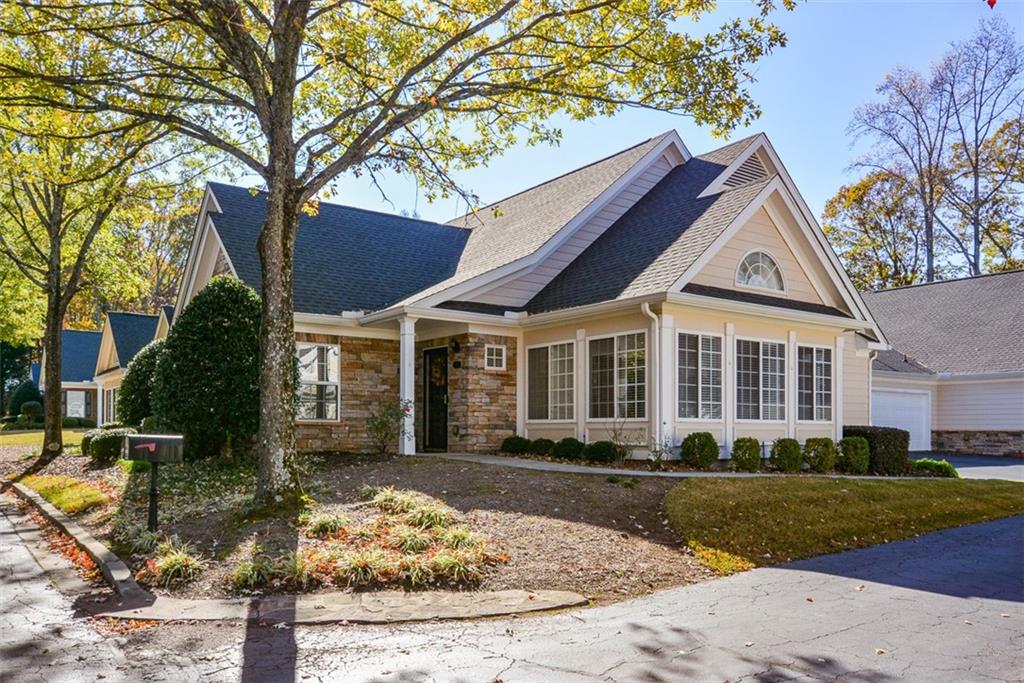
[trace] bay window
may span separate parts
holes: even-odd
[[[646,414],[646,333],[640,332],[589,340],[590,372],[590,417],[594,419],[643,419]]]
[[[297,415],[298,420],[337,420],[339,416],[340,355],[338,346],[298,342],[296,346],[299,368],[299,393]]]
[[[738,339],[736,343],[736,419],[747,420],[781,421],[785,419],[785,344],[781,343]]]
[[[566,342],[527,349],[527,418],[533,420],[574,420],[574,342]]]
[[[722,415],[722,340],[719,336],[679,333],[677,349],[678,358],[677,383],[678,387],[677,406],[677,417],[685,419],[720,419]]]
[[[799,345],[797,358],[798,362],[798,419],[808,421],[832,421],[832,349]]]

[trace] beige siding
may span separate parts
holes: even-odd
[[[939,381],[936,399],[933,403],[933,429],[941,431],[962,430],[1024,430],[1024,377],[1014,379],[965,381],[945,380]]]
[[[870,378],[869,374],[871,361],[866,354],[858,355],[857,338],[853,333],[846,333],[843,360],[843,390],[842,423],[846,425],[870,425]]]

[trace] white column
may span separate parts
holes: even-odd
[[[522,330],[518,330],[516,338],[516,434],[528,438],[526,427],[526,399],[525,395],[526,377],[526,359],[525,336]]]
[[[797,361],[797,331],[790,330],[788,334],[786,373],[785,401],[786,419],[786,436],[790,438],[796,438],[796,418],[798,394]]]
[[[658,320],[652,320],[649,326],[645,354],[646,366],[648,421],[648,447],[653,448],[660,444],[662,432],[660,394],[662,365],[660,355],[660,333]]]
[[[415,428],[415,327],[416,319],[411,317],[404,317],[399,320],[400,330],[400,398],[404,405],[411,406],[404,421],[404,432],[399,445],[399,451],[401,455],[414,455],[416,451]]]
[[[96,397],[95,414],[97,426],[102,426],[104,418],[104,391],[103,384],[97,381],[96,386],[97,386]]]
[[[576,423],[576,438],[586,443],[587,439],[586,430],[586,419],[589,408],[587,395],[588,377],[586,361],[586,329],[577,329],[574,358],[575,373],[574,380],[575,413]]]
[[[675,373],[676,363],[676,339],[674,317],[668,314],[664,314],[659,317],[660,325],[660,381],[659,414],[661,418],[661,428],[659,445],[663,445],[666,440],[672,440],[674,436],[674,419],[676,415],[675,399],[676,379]]]
[[[730,455],[734,434],[735,404],[736,377],[735,368],[735,327],[733,323],[725,323],[725,356],[723,409],[724,429],[726,453]]]
[[[833,364],[833,407],[834,437],[836,441],[840,440],[843,435],[843,359],[845,343],[845,336],[841,334],[836,336]]]

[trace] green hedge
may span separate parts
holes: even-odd
[[[803,460],[812,472],[825,473],[834,469],[836,461],[836,449],[834,441],[830,437],[807,438],[803,448]]]
[[[83,435],[80,446],[82,455],[89,456],[90,452],[91,443],[94,437],[104,432],[104,430],[97,428],[95,428],[88,431]]]
[[[621,450],[614,442],[603,440],[586,445],[583,454],[584,459],[590,462],[603,463],[613,463],[620,459],[622,455]]]
[[[81,426],[81,419],[77,417],[71,416],[64,416],[62,419],[62,427],[69,429],[77,428]]]
[[[912,462],[911,473],[916,476],[924,476],[954,478],[959,478],[959,475],[954,466],[945,460],[936,460],[928,458],[921,458]]]
[[[227,443],[247,443],[259,428],[259,337],[261,310],[260,299],[255,292],[237,279],[220,276],[215,278],[195,296],[177,318],[157,360],[151,397],[152,413],[183,434],[185,457],[189,460],[218,455]],[[295,363],[293,352],[276,362]]]
[[[88,446],[88,454],[92,467],[105,468],[113,465],[121,457],[124,436],[136,433],[135,429],[127,428],[101,430],[92,437]]]
[[[713,435],[709,432],[695,432],[686,436],[683,441],[680,450],[681,459],[684,464],[695,469],[708,469],[717,462],[719,454],[719,446]]]
[[[752,437],[741,437],[734,441],[731,454],[731,463],[733,468],[738,471],[747,472],[755,472],[759,470],[762,461],[761,454],[762,450],[761,445],[758,440]]]
[[[523,454],[527,453],[531,443],[529,439],[519,436],[512,436],[504,439],[500,447],[501,452],[513,455]]]
[[[565,437],[556,443],[551,452],[556,457],[564,459],[578,459],[582,457],[585,448],[585,444],[577,439],[572,437]]]
[[[874,474],[895,476],[905,474],[910,468],[911,464],[908,458],[909,444],[909,431],[888,427],[864,426],[844,426],[844,437],[857,436],[863,437],[868,442],[870,463],[869,468]]]
[[[43,399],[37,385],[30,380],[26,380],[17,386],[10,395],[8,406],[8,414],[12,416],[20,416],[23,404],[27,402],[36,402],[41,404]]]
[[[37,401],[27,401],[21,404],[19,416],[26,416],[29,422],[40,422],[43,414],[43,406],[41,402]]]
[[[151,397],[155,371],[165,340],[155,340],[139,351],[129,364],[119,389],[117,399],[117,413],[121,421],[129,425],[138,426],[147,417],[153,414],[151,403]]]
[[[838,471],[848,474],[866,474],[870,466],[869,446],[867,440],[859,436],[850,436],[842,439],[839,444],[839,452],[836,463]]]
[[[802,455],[800,445],[796,439],[788,438],[779,438],[774,441],[770,451],[770,455],[769,460],[772,467],[777,470],[788,473],[794,473],[799,471],[802,461]]]
[[[535,455],[549,455],[554,447],[555,442],[546,438],[539,438],[532,441],[528,449],[528,453]]]

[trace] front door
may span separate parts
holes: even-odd
[[[448,395],[448,351],[446,347],[424,350],[425,405],[424,420],[425,449],[443,451],[447,449]]]

